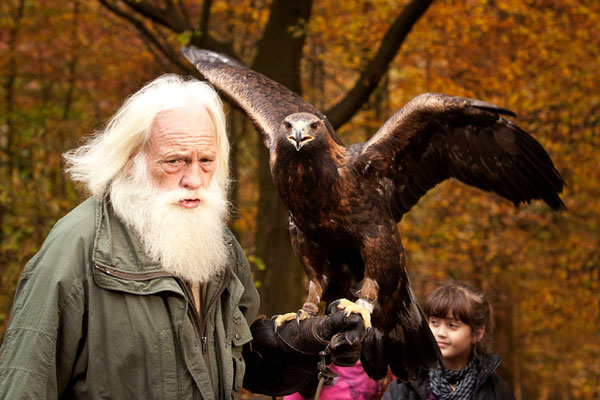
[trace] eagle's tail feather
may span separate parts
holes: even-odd
[[[388,333],[387,351],[388,361],[390,367],[394,375],[403,381],[414,379],[418,377],[419,373],[423,370],[436,368],[438,360],[441,356],[439,348],[428,325],[427,320],[418,305],[419,304],[415,304],[420,317],[420,323],[414,324],[415,320],[407,320],[401,314],[399,322],[393,330]]]
[[[402,309],[396,312],[397,321],[390,331],[385,332],[375,327],[372,332],[365,340],[362,347],[361,360],[363,367],[369,376],[374,379],[382,379],[387,373],[388,365],[396,378],[405,381],[417,378],[421,371],[436,368],[441,355],[439,348],[411,288],[407,287],[411,294],[406,299],[410,299],[410,304],[403,304]]]
[[[370,334],[363,341],[361,353],[361,363],[368,376],[375,380],[383,379],[387,375],[388,369],[388,363],[386,355],[386,344],[387,340],[385,334],[377,328],[373,327]]]

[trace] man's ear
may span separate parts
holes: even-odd
[[[141,148],[140,150],[139,148],[133,151],[132,151],[128,158],[128,162],[130,162],[141,152]]]
[[[473,331],[472,336],[472,343],[476,343],[480,341],[483,337],[485,332],[485,326]]]
[[[137,153],[137,152],[131,154],[123,167],[123,171],[128,172],[129,172],[132,170],[135,156]]]
[[[137,150],[132,151],[128,158],[127,162],[125,163],[124,168],[129,171],[131,170],[133,166],[134,160],[143,150],[140,148],[135,149]]]

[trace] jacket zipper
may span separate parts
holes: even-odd
[[[192,314],[194,318],[196,324],[195,324],[200,334],[203,335],[201,327],[205,326],[204,319],[200,315],[197,310],[193,301],[193,295],[187,285],[183,282],[176,278],[180,283],[188,300],[191,305]],[[207,340],[205,336],[201,336],[202,346],[202,352],[205,353],[205,346],[204,344]]]
[[[207,339],[207,334],[208,336],[207,329],[208,325],[206,322],[207,317],[210,316],[216,304],[216,300],[221,296],[229,279],[230,271],[231,270],[227,269],[219,287],[210,300],[208,304],[207,312],[205,313],[205,317],[202,321],[202,332],[203,352],[206,352],[207,346],[206,347]]]
[[[193,296],[188,286],[178,278],[177,278],[181,285],[190,304],[192,304],[192,312],[198,330],[201,335],[201,348],[202,354],[208,373],[211,384],[213,378],[212,371],[212,366],[210,362],[210,356],[208,353],[208,336],[207,329],[208,327],[207,320],[214,308],[217,299],[223,292],[227,283],[230,271],[226,269],[226,273],[218,289],[211,298],[207,311],[201,316],[199,315],[193,302]],[[218,393],[218,389],[214,388],[213,389]]]

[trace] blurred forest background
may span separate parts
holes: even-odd
[[[599,320],[600,240],[600,40],[600,2],[593,0],[467,0],[449,1],[364,0],[346,1],[304,0],[144,0],[128,1],[2,0],[0,10],[0,338],[22,268],[40,246],[54,223],[87,196],[62,173],[61,153],[82,143],[82,138],[101,127],[128,95],[161,73],[196,74],[179,53],[180,45],[191,43],[230,54],[297,91],[327,114],[347,144],[368,139],[382,123],[415,95],[433,91],[482,99],[516,111],[519,124],[545,146],[568,185],[562,196],[568,211],[556,214],[540,201],[517,208],[498,197],[449,181],[430,191],[399,225],[408,254],[408,265],[414,286],[421,299],[440,280],[450,277],[471,282],[487,291],[496,309],[496,352],[504,358],[500,372],[514,390],[517,399],[600,399],[600,327]],[[230,222],[251,260],[263,302],[262,312],[268,315],[295,310],[303,303],[304,277],[290,249],[284,212],[273,192],[264,151],[256,133],[240,112],[230,109],[228,115],[233,144],[233,173],[237,183],[230,197],[236,209]]]

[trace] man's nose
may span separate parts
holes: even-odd
[[[193,162],[188,164],[184,170],[184,173],[181,180],[181,186],[187,189],[194,190],[202,187],[206,188],[208,183],[207,180],[207,174],[202,169],[198,162]]]

